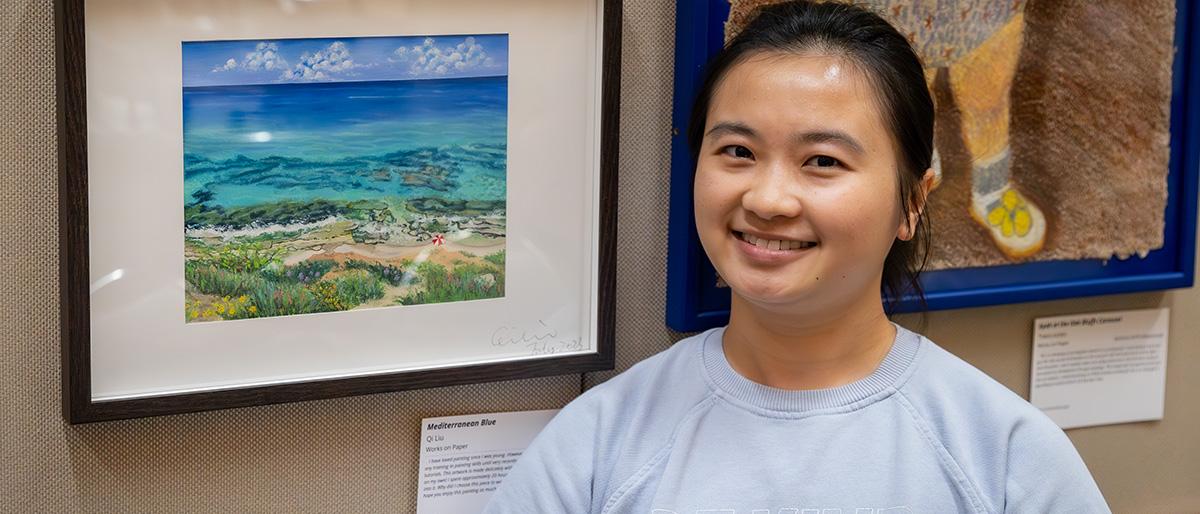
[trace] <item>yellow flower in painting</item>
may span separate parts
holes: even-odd
[[[255,313],[257,310],[255,306],[251,305],[248,309],[250,313]]]
[[[988,216],[988,223],[993,226],[999,226],[1003,235],[1009,237],[1014,235],[1025,236],[1029,231],[1032,225],[1032,218],[1029,212],[1027,202],[1014,190],[1010,189],[1005,191],[999,204],[992,209]]]

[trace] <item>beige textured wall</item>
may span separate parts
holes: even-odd
[[[61,420],[59,402],[57,233],[52,12],[50,0],[11,0],[0,4],[0,207],[0,513],[213,512],[411,512],[415,509],[418,421],[421,417],[485,411],[560,407],[580,389],[579,375],[67,427]],[[1037,316],[1160,306],[1173,307],[1165,421],[1080,429],[1069,431],[1117,513],[1200,513],[1200,400],[1200,315],[1200,291],[1190,290],[1081,299],[930,313],[924,332],[1023,395],[1027,394],[1032,319]],[[662,0],[625,0],[621,153],[621,197],[618,281],[618,363],[621,368],[662,349],[680,337],[662,326],[667,212],[674,2]],[[609,373],[585,377],[588,386],[603,380]],[[916,327],[917,317],[903,317],[899,322]]]

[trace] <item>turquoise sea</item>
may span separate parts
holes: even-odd
[[[203,200],[208,206],[237,207],[287,201],[329,200],[338,202],[391,198],[440,198],[457,201],[503,201],[506,197],[507,155],[507,76],[475,78],[193,87],[183,89],[185,206]]]

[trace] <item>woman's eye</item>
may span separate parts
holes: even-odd
[[[738,158],[746,159],[753,158],[753,153],[746,147],[739,145],[731,145],[723,148],[723,153]]]
[[[820,167],[828,167],[837,166],[840,164],[838,160],[832,157],[822,155],[820,156],[816,156],[809,160],[810,164]]]

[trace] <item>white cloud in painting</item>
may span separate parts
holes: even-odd
[[[278,49],[276,43],[264,43],[260,42],[256,47],[255,51],[248,53],[242,65],[248,69],[255,70],[261,69],[268,70],[287,69],[288,63],[278,53]]]
[[[228,59],[225,64],[215,67],[213,72],[234,70],[239,68],[253,71],[264,70],[270,71],[287,69],[288,62],[279,55],[276,43],[259,42],[253,51],[246,53],[244,57],[240,62],[232,58]]]
[[[482,46],[476,42],[475,38],[469,36],[463,42],[453,46],[437,47],[434,37],[426,37],[422,44],[409,47],[401,47],[394,51],[391,61],[396,62],[410,62],[410,74],[427,74],[444,75],[453,72],[461,72],[477,68],[490,63]]]
[[[333,75],[342,74],[359,66],[353,60],[345,43],[337,41],[327,47],[313,53],[305,53],[300,57],[301,62],[295,65],[293,69],[284,72],[280,78],[284,80],[295,80],[308,81],[328,79]]]

